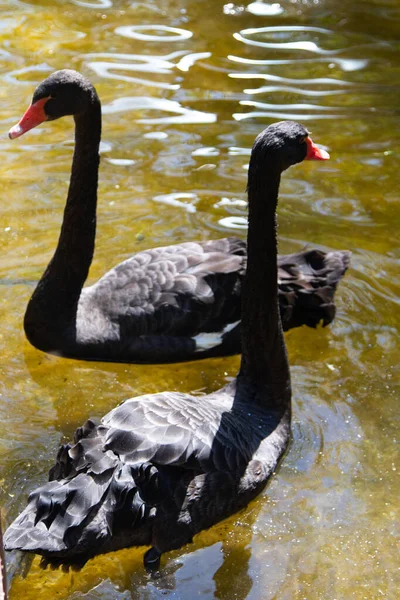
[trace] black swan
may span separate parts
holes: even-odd
[[[83,289],[94,253],[101,116],[101,105],[95,89],[86,78],[73,70],[62,70],[52,74],[40,84],[34,93],[32,103],[18,124],[9,131],[10,138],[16,138],[46,120],[53,120],[66,115],[74,115],[76,142],[69,189],[61,232],[55,253],[33,294],[26,311],[24,325],[27,338],[36,348],[65,356],[85,359],[121,362],[172,362],[240,353],[240,294],[246,263],[246,244],[242,240],[231,238],[195,243],[187,243],[140,252],[112,269],[95,284]],[[314,327],[321,322],[325,325],[331,322],[335,315],[334,292],[349,263],[349,253],[339,251],[327,253],[313,249],[278,258],[279,300],[284,330],[304,324]],[[329,158],[326,152],[315,150],[315,158]],[[308,148],[312,151],[312,143],[309,137]]]
[[[5,533],[5,548],[36,552],[51,560],[83,563],[93,555],[133,545],[150,545],[144,559],[146,568],[158,568],[161,554],[190,542],[193,536],[242,508],[263,489],[286,448],[290,436],[291,394],[290,374],[278,302],[276,211],[281,172],[308,157],[310,145],[307,130],[300,124],[288,121],[270,125],[256,138],[250,159],[248,193],[248,261],[242,289],[242,355],[240,369],[236,379],[225,387],[209,395],[198,397],[176,392],[163,392],[129,399],[106,415],[98,425],[90,420],[75,432],[75,441],[60,448],[55,466],[50,470],[50,481],[32,493],[27,507]]]

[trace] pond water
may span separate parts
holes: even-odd
[[[164,556],[162,577],[152,580],[142,569],[143,549],[130,549],[95,558],[79,572],[42,569],[36,556],[31,563],[14,554],[8,556],[11,600],[121,599],[318,600],[399,598],[399,560],[400,508],[399,417],[400,311],[399,190],[400,154],[399,103],[400,59],[400,6],[398,0],[253,2],[245,5],[209,0],[117,0],[25,1],[0,1],[0,198],[0,349],[1,353],[0,404],[0,499],[5,527],[25,505],[28,492],[45,480],[59,443],[89,416],[101,416],[126,397],[164,389],[214,391],[237,372],[238,357],[167,366],[142,366],[79,362],[46,355],[28,345],[21,326],[26,303],[56,245],[66,193],[73,147],[73,121],[66,119],[37,128],[13,143],[6,134],[28,106],[34,87],[53,70],[70,66],[81,71],[93,81],[103,102],[103,138],[99,196],[97,245],[90,282],[136,251],[154,246],[231,234],[245,236],[245,202],[246,170],[251,145],[257,133],[270,122],[290,118],[304,123],[332,155],[328,163],[299,165],[284,174],[279,211],[280,252],[292,252],[310,244],[326,249],[351,249],[353,263],[338,291],[336,321],[328,328],[315,331],[303,328],[287,333],[294,392],[293,434],[290,449],[264,494],[239,514],[195,538],[194,544]]]

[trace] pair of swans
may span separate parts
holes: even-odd
[[[39,553],[53,560],[84,562],[93,555],[133,545],[150,546],[143,559],[147,569],[158,569],[161,554],[189,542],[193,536],[243,507],[262,490],[286,448],[290,432],[291,400],[290,375],[283,330],[303,324],[329,323],[334,315],[334,292],[349,263],[349,253],[311,250],[285,257],[277,257],[276,211],[281,172],[304,159],[328,159],[329,155],[314,145],[303,125],[288,121],[268,126],[257,138],[252,149],[248,177],[248,244],[233,238],[154,249],[139,253],[115,267],[91,287],[83,288],[94,252],[101,115],[100,101],[92,84],[76,71],[64,70],[50,75],[35,91],[31,105],[19,123],[9,131],[13,139],[42,122],[68,115],[74,115],[76,143],[64,219],[57,248],[29,303],[24,322],[27,337],[37,348],[71,357],[124,362],[167,362],[242,352],[240,370],[234,382],[202,398],[175,392],[163,392],[129,399],[106,415],[98,425],[90,419],[76,431],[74,443],[61,446],[48,482],[30,495],[27,507],[5,533],[5,548]]]

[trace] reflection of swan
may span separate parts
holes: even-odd
[[[244,600],[248,597],[253,585],[253,581],[249,573],[249,563],[252,553],[251,547],[252,531],[250,524],[246,523],[245,526],[235,527],[235,536],[230,536],[226,539],[221,540],[222,545],[223,561],[220,567],[215,573],[213,577],[216,588],[214,594],[215,599],[224,600],[230,598],[238,600]],[[256,515],[253,515],[253,521]]]
[[[85,565],[82,576],[78,576],[74,570],[46,570],[46,588],[48,597],[55,595],[56,590],[62,600],[69,598],[91,600],[95,598],[110,598],[117,600],[143,600],[143,597],[179,597],[179,599],[190,599],[192,595],[194,576],[197,593],[201,597],[202,590],[208,598],[208,590],[215,586],[214,597],[223,600],[246,600],[253,584],[255,584],[249,572],[258,569],[257,559],[250,564],[250,547],[253,537],[253,528],[264,502],[262,497],[261,501],[252,502],[250,507],[195,537],[194,543],[169,554],[169,559],[161,571],[151,578],[142,570],[142,558],[140,549],[132,548],[99,556]],[[13,578],[14,573],[9,573],[9,581],[13,581],[13,590],[16,597],[24,598],[28,590],[40,588],[43,581],[43,561],[37,556],[27,553],[21,557],[21,553],[8,553],[8,566],[13,561],[18,561],[18,585]],[[23,573],[21,567],[21,560],[24,566]]]
[[[112,269],[95,285],[82,290],[93,256],[95,235],[101,113],[99,100],[93,87],[83,76],[73,71],[59,71],[47,78],[35,91],[32,104],[19,123],[10,130],[10,137],[17,137],[41,122],[74,113],[76,128],[76,143],[67,202],[58,246],[28,305],[25,317],[25,332],[32,344],[42,350],[78,358],[122,362],[168,362],[236,353],[240,351],[240,336],[237,324],[240,319],[240,289],[246,262],[246,245],[239,239],[225,239],[200,243],[189,243],[141,252]],[[334,315],[333,297],[337,284],[347,267],[350,256],[345,252],[323,253],[315,249],[301,253],[279,258],[279,298],[285,329],[303,324],[314,326],[319,322],[329,323]]]
[[[290,374],[278,304],[276,211],[281,172],[306,158],[328,158],[311,141],[305,128],[294,122],[282,122],[270,126],[257,137],[250,160],[248,186],[249,205],[248,264],[243,286],[242,355],[240,370],[236,380],[218,391],[200,398],[175,392],[166,392],[129,399],[105,416],[99,426],[90,421],[76,431],[75,442],[61,447],[49,482],[31,494],[28,506],[9,528],[5,536],[5,547],[40,553],[51,559],[66,561],[84,560],[93,555],[132,545],[151,545],[144,558],[146,568],[157,568],[162,553],[180,547],[190,541],[195,534],[236,512],[262,491],[287,446],[290,431],[291,397]]]

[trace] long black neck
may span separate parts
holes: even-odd
[[[43,349],[53,349],[52,335],[59,339],[61,333],[74,337],[78,301],[92,261],[95,243],[97,194],[99,159],[99,147],[101,135],[101,108],[98,96],[94,93],[89,108],[82,114],[75,116],[75,145],[70,182],[61,231],[55,253],[38,284],[28,305],[25,317],[25,330],[30,341]]]
[[[273,156],[259,156],[260,150],[253,149],[249,168],[248,201],[249,205],[248,228],[248,263],[242,291],[242,357],[238,381],[238,385],[250,386],[255,392],[254,401],[271,409],[286,410],[290,402],[290,374],[278,303],[277,234],[276,212],[281,170],[274,162]]]

